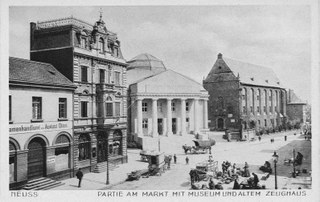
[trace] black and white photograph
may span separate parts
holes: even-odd
[[[114,201],[213,201],[319,201],[319,159],[320,155],[318,134],[319,128],[319,5],[318,1],[272,1],[264,1],[162,2],[129,1],[125,2],[94,2],[52,1],[48,5],[40,2],[6,1],[1,6],[1,102],[1,194],[5,201],[57,201],[63,199],[73,201],[109,200]]]

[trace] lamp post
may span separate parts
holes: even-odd
[[[296,176],[295,163],[295,149],[293,149],[293,172],[292,177],[295,178]]]
[[[277,189],[277,167],[276,167],[279,155],[278,157],[278,155],[275,150],[274,153],[272,156],[274,162],[275,176],[275,189]]]

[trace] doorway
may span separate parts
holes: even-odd
[[[45,176],[46,166],[46,151],[45,147],[46,145],[45,141],[41,138],[39,137],[35,137],[37,138],[32,139],[29,144],[28,147],[28,179],[38,178],[41,177]]]
[[[224,127],[224,122],[223,118],[218,118],[217,122],[218,124],[218,129],[223,129]]]
[[[172,130],[173,134],[176,134],[177,132],[177,119],[176,118],[172,118]]]
[[[108,153],[108,141],[107,134],[101,133],[102,134],[98,134],[97,143],[97,159],[98,163],[101,162],[107,161],[108,156],[107,151]]]

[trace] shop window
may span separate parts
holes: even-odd
[[[81,82],[88,82],[88,67],[84,66],[81,66]]]
[[[148,127],[148,119],[143,119],[142,124],[142,128],[147,129]]]
[[[147,112],[147,110],[148,106],[146,102],[142,102],[142,112]]]
[[[67,118],[67,99],[65,98],[59,98],[59,118]]]
[[[116,130],[113,134],[112,140],[113,141],[109,142],[109,152],[110,156],[113,156],[122,155],[122,134],[120,130]]]
[[[115,116],[120,116],[120,102],[116,102],[115,105]]]
[[[65,135],[60,135],[57,139],[55,145],[56,146],[55,151],[55,170],[58,171],[64,170],[69,168],[70,167],[69,162],[71,161],[69,160],[70,154],[69,156],[70,150],[70,143],[69,138]]]
[[[88,102],[86,101],[81,101],[81,117],[88,117]]]
[[[120,72],[114,72],[115,76],[115,85],[119,86],[120,84]]]
[[[41,119],[42,117],[42,98],[40,97],[32,97],[32,119],[37,120]]]
[[[81,134],[79,138],[79,146],[78,144],[79,151],[79,161],[90,159],[90,151],[91,145],[90,138],[88,134]]]

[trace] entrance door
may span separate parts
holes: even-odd
[[[28,146],[28,179],[37,178],[45,176],[46,164],[45,166],[46,161],[45,146],[46,145],[43,139],[37,137],[32,140],[31,141]]]
[[[223,129],[224,127],[224,120],[221,118],[219,118],[218,121],[218,129]]]
[[[173,134],[176,134],[177,132],[177,125],[176,120],[178,119],[174,118],[172,120],[172,130]]]
[[[158,119],[158,133],[159,135],[163,135],[163,119]]]
[[[97,146],[98,154],[97,159],[98,163],[101,162],[107,161],[108,144],[108,140],[106,135],[98,135]]]

